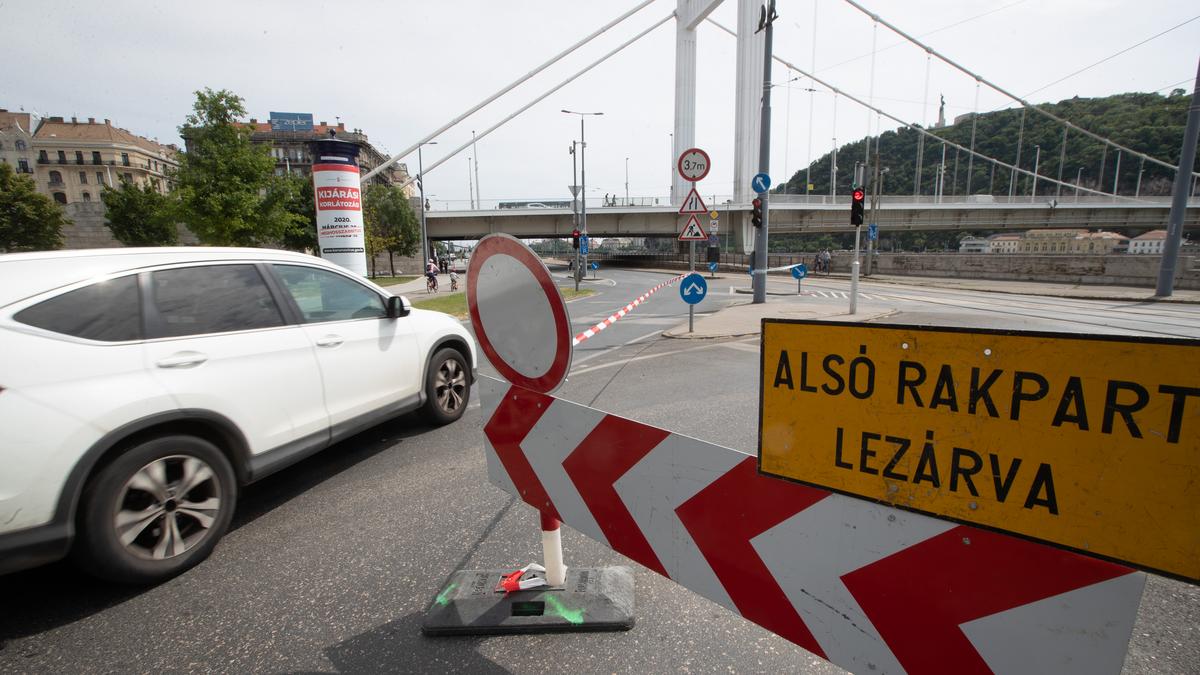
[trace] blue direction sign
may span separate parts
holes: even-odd
[[[699,303],[703,300],[707,293],[707,284],[704,278],[700,274],[693,272],[684,278],[680,285],[680,296],[686,303],[694,305]]]
[[[771,180],[768,174],[764,173],[758,173],[752,178],[751,185],[754,192],[759,193],[766,192],[769,188],[771,184]]]
[[[708,265],[709,271],[715,273],[718,269],[719,264],[716,262],[712,262],[708,263]]]
[[[800,280],[807,276],[807,268],[805,264],[801,263],[801,264],[796,265],[791,268],[791,274],[795,279]]]
[[[589,239],[588,235],[584,234],[580,236],[580,253],[584,255],[588,254],[589,250]]]
[[[591,262],[590,265],[590,269],[594,270],[598,270],[599,266],[598,262]]]
[[[877,224],[871,223],[868,228],[868,239],[872,241],[878,240],[878,231]]]

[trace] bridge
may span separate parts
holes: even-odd
[[[882,28],[926,54],[924,105],[928,108],[930,66],[935,60],[975,82],[976,110],[969,117],[971,141],[960,144],[947,139],[923,114],[920,120],[905,119],[875,104],[873,52],[868,96],[856,96],[808,69],[771,53],[770,60],[785,67],[790,78],[807,80],[809,92],[831,93],[835,123],[839,101],[866,111],[866,133],[865,154],[855,156],[852,168],[865,167],[868,192],[882,182],[879,139],[886,127],[917,134],[919,141],[913,162],[917,178],[911,194],[879,195],[878,210],[871,216],[882,232],[910,230],[986,230],[1060,228],[1162,228],[1167,224],[1171,198],[1142,196],[1142,174],[1147,167],[1176,175],[1176,192],[1191,192],[1189,207],[1200,205],[1195,195],[1200,173],[1178,174],[1176,165],[1110,139],[1034,104],[940,52],[854,0],[842,0],[870,21],[874,37]],[[737,39],[733,156],[713,160],[733,165],[734,195],[706,197],[717,211],[722,235],[731,235],[736,247],[749,251],[754,235],[749,222],[750,180],[771,144],[760,145],[761,110],[769,111],[769,91],[776,83],[764,81],[766,42],[759,25],[762,0],[738,0],[737,29],[726,28],[709,16],[723,0],[675,0],[674,10],[563,81],[551,87],[497,123],[419,171],[410,184],[435,169],[616,54],[673,20],[675,31],[675,75],[672,156],[661,159],[666,168],[684,151],[696,146],[696,124],[698,27],[708,24]],[[675,175],[670,196],[602,204],[574,202],[571,208],[425,209],[429,239],[469,239],[500,231],[522,237],[565,237],[578,227],[595,236],[673,236],[681,229],[677,206],[691,185]],[[848,197],[837,194],[838,186],[846,187],[856,174],[839,167],[837,138],[831,151],[829,196],[770,194],[769,229],[771,233],[818,233],[850,231]],[[976,122],[980,118],[979,95],[981,87],[1000,94],[1021,110],[1021,126],[1011,141],[1017,150],[1012,162],[983,153],[977,146]],[[414,152],[454,126],[623,22],[631,21],[655,0],[644,0],[411,145],[365,176],[364,180]],[[1103,147],[1097,180],[1089,186],[1080,185],[1079,174],[1063,176],[1071,139]],[[1025,114],[1048,118],[1062,130],[1055,146],[1026,137]],[[1137,166],[1137,188],[1121,193],[1119,177],[1123,158],[1127,175]],[[972,191],[972,178],[980,167],[988,167],[991,177],[985,194],[981,180]],[[963,194],[958,193],[958,158],[961,154],[968,173]],[[1200,216],[1193,207],[1183,218],[1183,228],[1200,228]],[[1054,173],[1039,164],[1043,151],[1058,167]],[[954,155],[954,182],[949,186],[947,150]],[[548,206],[533,195],[511,201]],[[941,162],[927,158],[936,147],[941,154]],[[586,155],[581,123],[580,155]]]
[[[938,199],[932,196],[882,196],[876,218],[881,233],[911,230],[1017,230],[1055,228],[1163,228],[1170,208],[1170,197],[1143,197],[1136,201],[1115,201],[1110,197],[1089,196],[1058,199],[977,195]],[[431,239],[475,239],[491,233],[501,232],[524,238],[568,237],[576,226],[576,215],[569,208],[527,208],[431,210],[426,213]],[[850,197],[771,195],[771,232],[775,234],[851,232],[854,228],[847,217]],[[589,235],[604,237],[675,237],[679,230],[678,208],[663,199],[661,205],[588,206],[587,217]],[[751,206],[720,195],[707,206],[718,212],[719,233],[727,234],[732,223],[735,240],[741,233],[740,224]],[[1200,209],[1189,208],[1184,221],[1185,228],[1200,229]],[[1188,207],[1200,207],[1200,198],[1192,198]]]

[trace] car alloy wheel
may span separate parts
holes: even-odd
[[[199,458],[182,455],[169,455],[149,462],[129,479],[119,494],[113,525],[121,544],[130,553],[140,558],[162,560],[181,555],[194,547],[207,536],[221,509],[221,482],[213,468]]]
[[[437,405],[445,415],[456,416],[466,403],[468,383],[465,369],[460,361],[455,358],[448,358],[439,366],[434,376],[434,388]]]

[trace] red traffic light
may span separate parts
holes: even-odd
[[[853,200],[860,201],[864,200],[865,195],[864,191],[860,188],[853,189],[852,196]]]
[[[756,209],[761,208],[761,200],[757,198],[756,198],[752,200],[752,206]]]
[[[576,238],[580,237],[581,233],[578,229],[574,229],[572,233],[572,237]]]

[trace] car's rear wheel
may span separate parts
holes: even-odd
[[[427,420],[434,424],[443,425],[459,419],[463,414],[469,401],[470,389],[470,371],[466,360],[458,350],[451,348],[445,348],[438,351],[431,360],[426,376],[426,400],[423,412]]]
[[[229,526],[237,495],[236,478],[228,460],[213,444],[193,436],[173,435],[150,439],[129,449],[99,471],[88,484],[82,497],[76,548],[73,557],[82,569],[101,578],[124,583],[150,583],[167,579],[194,566],[210,554]]]

